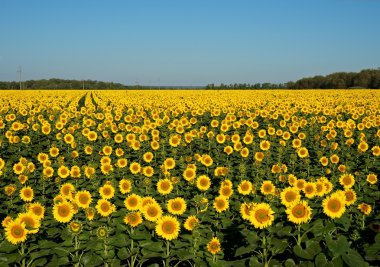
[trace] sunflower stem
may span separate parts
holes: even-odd
[[[361,229],[364,230],[365,228],[365,215],[363,215],[362,218],[362,222]]]
[[[297,226],[298,232],[297,245],[299,245],[300,246],[302,241],[301,232],[301,225],[299,225]]]
[[[25,250],[24,243],[21,243],[21,248],[20,255],[23,257],[21,265],[23,267],[27,266],[25,264],[25,259],[24,254],[25,256]]]
[[[267,248],[266,239],[265,232],[264,235],[262,239],[263,253],[264,267],[268,267],[269,266],[268,257],[268,252]]]
[[[168,239],[166,242],[166,253],[165,266],[169,266],[170,260],[170,242]]]

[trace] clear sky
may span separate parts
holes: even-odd
[[[307,76],[324,75],[339,71],[359,71],[364,68],[380,68],[380,0],[374,0],[166,0],[28,0],[0,0],[0,81],[18,80],[17,66],[22,65],[24,80],[45,78],[86,79],[121,82],[125,84],[164,85],[205,85],[209,83],[227,83],[286,82]]]

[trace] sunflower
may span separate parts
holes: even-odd
[[[95,209],[91,207],[88,208],[87,207],[85,211],[86,217],[89,221],[92,221],[95,215]]]
[[[229,204],[228,200],[224,197],[223,196],[219,196],[215,198],[213,205],[214,209],[219,213],[220,213],[228,209],[229,208]]]
[[[256,205],[253,203],[242,203],[239,210],[241,215],[244,220],[249,220],[250,216],[250,213],[253,208]]]
[[[292,205],[292,203],[300,201],[301,197],[299,190],[293,187],[288,187],[284,189],[280,194],[281,203],[286,206],[288,207],[288,206]]]
[[[104,175],[108,175],[112,172],[113,172],[114,169],[112,165],[107,163],[102,165],[101,166],[101,171]]]
[[[239,194],[245,195],[249,195],[252,192],[253,186],[251,182],[247,180],[243,180],[243,182],[242,180],[238,186],[238,190]]]
[[[58,172],[59,177],[63,179],[67,178],[70,174],[70,171],[66,166],[62,165],[58,168],[57,174]]]
[[[231,146],[225,146],[223,150],[225,154],[226,153],[228,155],[232,154],[234,150],[233,149]]]
[[[232,187],[228,186],[221,186],[219,191],[219,195],[225,197],[227,199],[228,199],[233,195],[233,191]]]
[[[126,194],[130,192],[132,188],[132,184],[130,180],[128,179],[124,179],[124,177],[121,181],[120,179],[119,186],[120,191],[122,194]]]
[[[322,157],[321,157],[319,161],[320,161],[320,162],[323,166],[327,166],[329,162],[328,158],[324,156]]]
[[[169,170],[174,168],[176,164],[174,159],[172,158],[166,158],[164,162],[165,169]]]
[[[375,185],[377,182],[378,181],[377,176],[376,174],[370,173],[372,174],[368,174],[366,178],[366,181],[372,185]]]
[[[80,191],[76,192],[75,197],[75,202],[78,206],[78,207],[86,209],[87,208],[88,208],[92,201],[92,198],[90,192],[86,190],[82,190],[84,191]]]
[[[128,162],[127,159],[123,158],[119,158],[117,161],[116,166],[119,168],[124,168],[126,167]]]
[[[80,178],[81,174],[81,172],[79,166],[72,166],[72,167],[70,171],[70,176],[73,178]]]
[[[352,189],[347,189],[344,191],[346,203],[347,207],[348,206],[354,203],[357,199],[356,192]]]
[[[136,162],[133,162],[131,163],[129,168],[132,174],[136,174],[140,173],[141,169],[141,168],[140,164]]]
[[[334,164],[338,164],[340,159],[338,155],[334,154],[331,156],[330,157],[330,161]]]
[[[233,187],[233,183],[230,181],[232,180],[226,179],[221,182],[221,187],[225,187],[224,186],[232,188]]]
[[[154,173],[154,171],[153,167],[149,166],[145,166],[147,167],[142,168],[142,172],[144,176],[148,177],[152,177]]]
[[[104,199],[110,199],[114,197],[115,189],[111,184],[106,184],[99,188],[99,190],[100,196]]]
[[[64,201],[62,202],[54,205],[53,208],[53,215],[55,220],[59,222],[64,223],[69,222],[72,218],[74,214],[73,212],[73,208],[72,204],[66,201]]]
[[[26,228],[25,223],[22,223],[17,220],[13,221],[12,219],[7,225],[5,228],[5,236],[8,241],[13,244],[16,245],[19,243],[25,242],[27,238],[27,235],[28,231]]]
[[[40,225],[40,221],[37,216],[30,212],[25,212],[27,213],[20,213],[17,218],[17,219],[20,223],[24,223],[27,230],[28,230],[28,235],[29,233],[33,234],[38,232]]]
[[[196,176],[196,170],[193,168],[186,168],[183,173],[183,176],[185,180],[190,182],[190,181],[194,180],[194,179]]]
[[[197,180],[196,185],[198,189],[202,191],[206,191],[210,188],[211,184],[211,181],[209,177],[205,175],[202,175],[197,178]]]
[[[265,203],[258,203],[258,204],[254,206],[250,213],[250,215],[249,220],[254,227],[262,229],[267,227],[271,225],[273,223],[274,219],[274,212],[271,208],[269,204]]]
[[[346,209],[345,206],[345,196],[340,194],[331,194],[331,195],[325,198],[322,203],[323,211],[326,215],[334,219],[336,218],[340,218],[344,213]]]
[[[264,140],[260,142],[260,149],[264,151],[265,151],[269,150],[271,145],[269,141],[265,140]],[[256,159],[256,154],[255,157]]]
[[[163,213],[161,206],[157,203],[152,203],[145,205],[144,208],[143,207],[142,212],[146,220],[154,222],[161,218]]]
[[[168,215],[160,218],[157,222],[155,229],[157,235],[167,240],[172,240],[177,238],[179,234],[180,230],[180,224],[177,218],[176,218],[172,216]]]
[[[109,234],[109,230],[108,228],[104,226],[100,226],[97,230],[96,232],[97,236],[99,239],[103,239],[107,238]]]
[[[221,251],[221,244],[218,238],[217,237],[213,237],[209,243],[207,245],[207,249],[210,253],[214,255]]]
[[[103,154],[107,156],[110,156],[112,154],[113,148],[110,146],[107,145],[103,147],[102,150]]]
[[[170,193],[173,189],[173,185],[171,181],[169,179],[165,178],[166,179],[160,179],[157,183],[157,189],[158,193],[162,195],[166,195]]]
[[[15,164],[14,163],[13,169],[14,173],[18,175],[24,172],[25,168],[25,166],[20,162]]]
[[[68,227],[69,231],[73,234],[78,234],[82,231],[83,227],[82,223],[81,223],[77,221],[73,221],[69,223]]]
[[[146,152],[143,156],[143,160],[148,163],[149,163],[153,160],[154,156],[152,152]]]
[[[142,217],[140,212],[134,212],[127,214],[124,218],[124,223],[131,226],[132,227],[136,227],[142,223]]]
[[[32,213],[33,214],[40,220],[43,218],[44,218],[45,208],[44,206],[37,202],[36,202],[28,205],[27,211]]]
[[[353,175],[351,174],[344,174],[340,176],[339,181],[342,186],[346,189],[348,189],[352,187],[355,183],[355,179]]]
[[[273,181],[264,181],[262,184],[261,188],[260,189],[261,193],[264,195],[274,194],[275,190],[276,190],[275,185],[271,182]]]
[[[95,207],[97,211],[101,216],[106,217],[107,217],[113,213],[116,209],[115,205],[110,202],[107,200],[103,199],[99,199],[96,206]]]
[[[375,156],[380,156],[380,147],[378,146],[373,146],[375,147],[371,147],[373,148],[371,149],[373,153],[371,153]]]
[[[304,193],[306,197],[310,199],[315,197],[316,193],[316,185],[315,183],[307,182],[306,182],[302,190]]]
[[[89,166],[85,166],[85,176],[90,179],[94,178],[95,176],[95,172],[96,172],[94,167]]]
[[[310,207],[306,201],[296,201],[298,202],[293,202],[286,210],[286,212],[288,216],[288,220],[296,224],[300,224],[308,222],[311,218],[311,211],[312,211]]]
[[[72,198],[72,194],[75,190],[75,188],[73,184],[69,183],[66,183],[62,185],[60,189],[60,194],[66,198],[71,200]]]
[[[124,203],[126,208],[131,211],[135,211],[140,209],[141,201],[141,196],[135,194],[131,194],[125,199]]]
[[[300,147],[297,151],[298,156],[301,158],[305,158],[309,156],[309,154],[308,149],[304,147]]]
[[[23,201],[27,202],[31,202],[32,201],[34,197],[34,193],[33,189],[29,186],[25,187],[23,187],[20,191],[20,197]]]
[[[189,231],[193,231],[195,227],[199,224],[199,219],[195,216],[194,215],[190,215],[185,221],[184,224],[184,228]]]
[[[369,215],[370,214],[372,210],[372,206],[366,203],[362,203],[358,205],[358,209],[365,215]]]
[[[56,147],[51,147],[49,150],[49,152],[50,156],[55,157],[57,157],[59,154],[59,149]]]
[[[361,141],[358,146],[358,150],[361,152],[363,152],[367,151],[369,147],[367,143],[363,141]]]
[[[264,158],[265,156],[263,152],[256,152],[254,157],[257,162],[261,162]]]
[[[186,210],[186,206],[187,208],[186,202],[183,198],[179,197],[176,198],[168,200],[167,207],[168,212],[174,215],[182,215]]]

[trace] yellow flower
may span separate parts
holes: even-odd
[[[115,205],[110,202],[107,200],[103,199],[99,199],[96,206],[95,207],[97,211],[101,216],[106,217],[107,217],[113,213],[116,209]]]
[[[104,199],[110,199],[114,197],[115,189],[111,184],[107,184],[106,182],[106,184],[99,188],[99,192],[101,197]]]
[[[154,222],[161,218],[163,213],[161,206],[158,203],[154,202],[155,203],[146,204],[142,210],[142,212],[146,220]]]
[[[355,180],[353,175],[351,174],[343,174],[342,176],[341,174],[339,181],[342,186],[346,189],[348,189],[352,187],[355,183]]]
[[[348,206],[354,203],[357,199],[357,197],[355,191],[351,189],[347,189],[344,191],[346,203],[347,207]]]
[[[72,218],[74,214],[73,209],[73,207],[71,203],[64,201],[62,202],[54,205],[53,208],[53,216],[56,221],[63,223],[69,222]]]
[[[316,185],[315,183],[307,182],[306,182],[302,190],[304,193],[306,197],[310,199],[315,197],[316,193]]]
[[[190,215],[186,220],[184,224],[184,228],[189,231],[193,231],[195,227],[199,224],[199,220],[196,216],[192,215]]]
[[[121,181],[120,179],[119,186],[120,191],[122,194],[126,194],[130,192],[132,188],[132,184],[130,180],[128,179],[124,179],[124,177]]]
[[[265,203],[258,203],[258,204],[254,206],[250,213],[250,215],[249,219],[252,225],[256,228],[263,229],[273,224],[274,218],[274,212],[271,208],[269,204]]]
[[[273,185],[272,181],[264,181],[262,184],[261,188],[260,189],[261,193],[265,195],[274,194],[275,190],[276,189],[274,183]]]
[[[183,176],[185,180],[190,182],[191,181],[196,177],[196,170],[192,168],[186,168],[183,173]]]
[[[311,218],[311,211],[312,211],[310,207],[306,201],[296,201],[298,202],[293,202],[286,210],[286,212],[288,216],[288,220],[296,224],[300,224],[308,222]]]
[[[136,162],[132,162],[130,166],[130,170],[132,174],[136,174],[140,173],[141,169],[141,168],[140,164]]]
[[[207,245],[207,249],[210,253],[214,255],[221,251],[221,244],[218,238],[217,237],[213,237],[209,243]]]
[[[125,206],[128,210],[135,211],[140,209],[141,201],[141,196],[134,194],[130,194],[125,200],[124,202]]]
[[[250,213],[255,205],[254,203],[242,203],[239,210],[241,215],[244,220],[249,220],[250,216]]]
[[[211,181],[209,177],[205,175],[202,175],[197,178],[197,180],[196,185],[198,189],[202,191],[206,191],[210,188],[211,182]]]
[[[167,240],[172,240],[177,238],[179,234],[180,228],[180,224],[177,218],[176,218],[169,215],[165,216],[162,216],[157,222],[155,229],[157,235]]]
[[[228,209],[229,208],[229,204],[228,200],[224,197],[223,196],[219,196],[215,198],[213,205],[214,209],[219,213],[220,213]]]
[[[173,189],[173,185],[171,181],[169,179],[165,178],[166,179],[160,179],[157,183],[157,189],[158,193],[162,195],[166,195],[170,193]]]
[[[370,173],[372,174],[368,174],[366,179],[368,183],[372,184],[370,185],[375,185],[377,182],[378,181],[377,176],[376,174]]]
[[[68,177],[70,173],[70,171],[66,166],[62,165],[58,168],[58,173],[59,177],[63,178],[63,179]]]
[[[300,193],[299,195],[299,190],[293,187],[288,187],[284,189],[280,194],[281,203],[286,206],[288,207],[292,205],[294,203],[300,201],[301,197]]]
[[[325,198],[322,203],[323,211],[326,215],[334,219],[336,218],[340,218],[344,213],[346,209],[345,206],[345,198],[344,194],[343,196],[339,194],[331,194],[330,196]]]
[[[303,147],[302,147],[298,149],[297,152],[297,153],[300,158],[304,158],[309,156],[309,153],[307,148]]]
[[[22,223],[16,220],[17,221],[10,221],[5,228],[5,236],[8,241],[13,244],[16,245],[19,243],[25,242],[26,240],[28,231],[25,226],[25,223]]]
[[[29,186],[25,187],[20,190],[20,197],[23,201],[27,202],[31,202],[32,201],[34,197],[34,193],[33,189]]]
[[[43,218],[44,218],[45,208],[44,206],[37,202],[36,202],[28,205],[27,210],[32,213],[40,220]]]
[[[265,140],[264,140],[260,142],[260,149],[264,151],[265,151],[269,150],[271,145],[269,141]],[[256,154],[255,157],[256,159]]]
[[[164,165],[167,170],[173,169],[174,168],[176,164],[175,165],[175,160],[172,158],[166,158],[164,162]]]
[[[372,206],[366,203],[362,203],[358,205],[358,209],[365,215],[369,215],[370,214],[372,210]]]
[[[183,198],[179,197],[178,197],[174,199],[170,199],[167,204],[167,208],[169,213],[176,215],[182,215],[186,210],[186,206],[187,208],[186,202]]]
[[[25,212],[27,213],[20,213],[17,218],[17,220],[21,223],[25,223],[25,226],[28,231],[28,235],[29,233],[33,234],[38,232],[40,225],[40,221],[37,216],[30,212]]]
[[[86,190],[82,190],[84,191],[80,191],[76,192],[75,197],[75,202],[78,206],[78,207],[86,209],[87,208],[88,208],[92,201],[92,198],[90,192]]]
[[[142,223],[142,218],[141,213],[137,211],[138,212],[134,212],[127,214],[124,218],[124,223],[131,226],[132,227],[136,227]]]
[[[239,194],[245,195],[249,195],[252,192],[253,186],[251,182],[247,180],[243,180],[243,182],[242,180],[238,186],[238,190]]]

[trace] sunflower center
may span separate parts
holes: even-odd
[[[147,210],[147,214],[152,217],[154,217],[158,214],[158,210],[154,207],[152,207]]]
[[[292,212],[293,216],[297,218],[302,218],[306,216],[306,210],[304,206],[299,204],[294,207],[293,206]]]
[[[110,208],[108,203],[102,203],[101,206],[101,210],[104,212],[108,212]]]
[[[87,195],[82,194],[81,196],[80,194],[79,201],[81,204],[86,204],[87,203],[89,199]]]
[[[18,238],[22,237],[24,233],[24,229],[20,226],[14,226],[12,229],[12,236],[16,238]]]
[[[296,194],[293,192],[287,192],[285,195],[285,197],[286,201],[291,202],[295,200],[296,198]]]
[[[268,218],[268,211],[264,209],[260,209],[255,212],[255,216],[256,220],[260,223],[262,223],[268,220],[269,216]]]
[[[172,222],[168,221],[169,222],[164,222],[162,225],[162,231],[166,234],[170,234],[174,233],[175,229],[175,225]]]
[[[68,207],[66,206],[60,206],[58,209],[58,214],[62,217],[66,217],[69,213]]]
[[[333,199],[329,201],[328,204],[328,209],[333,212],[335,212],[339,211],[341,207],[341,203],[340,201],[336,199]]]

